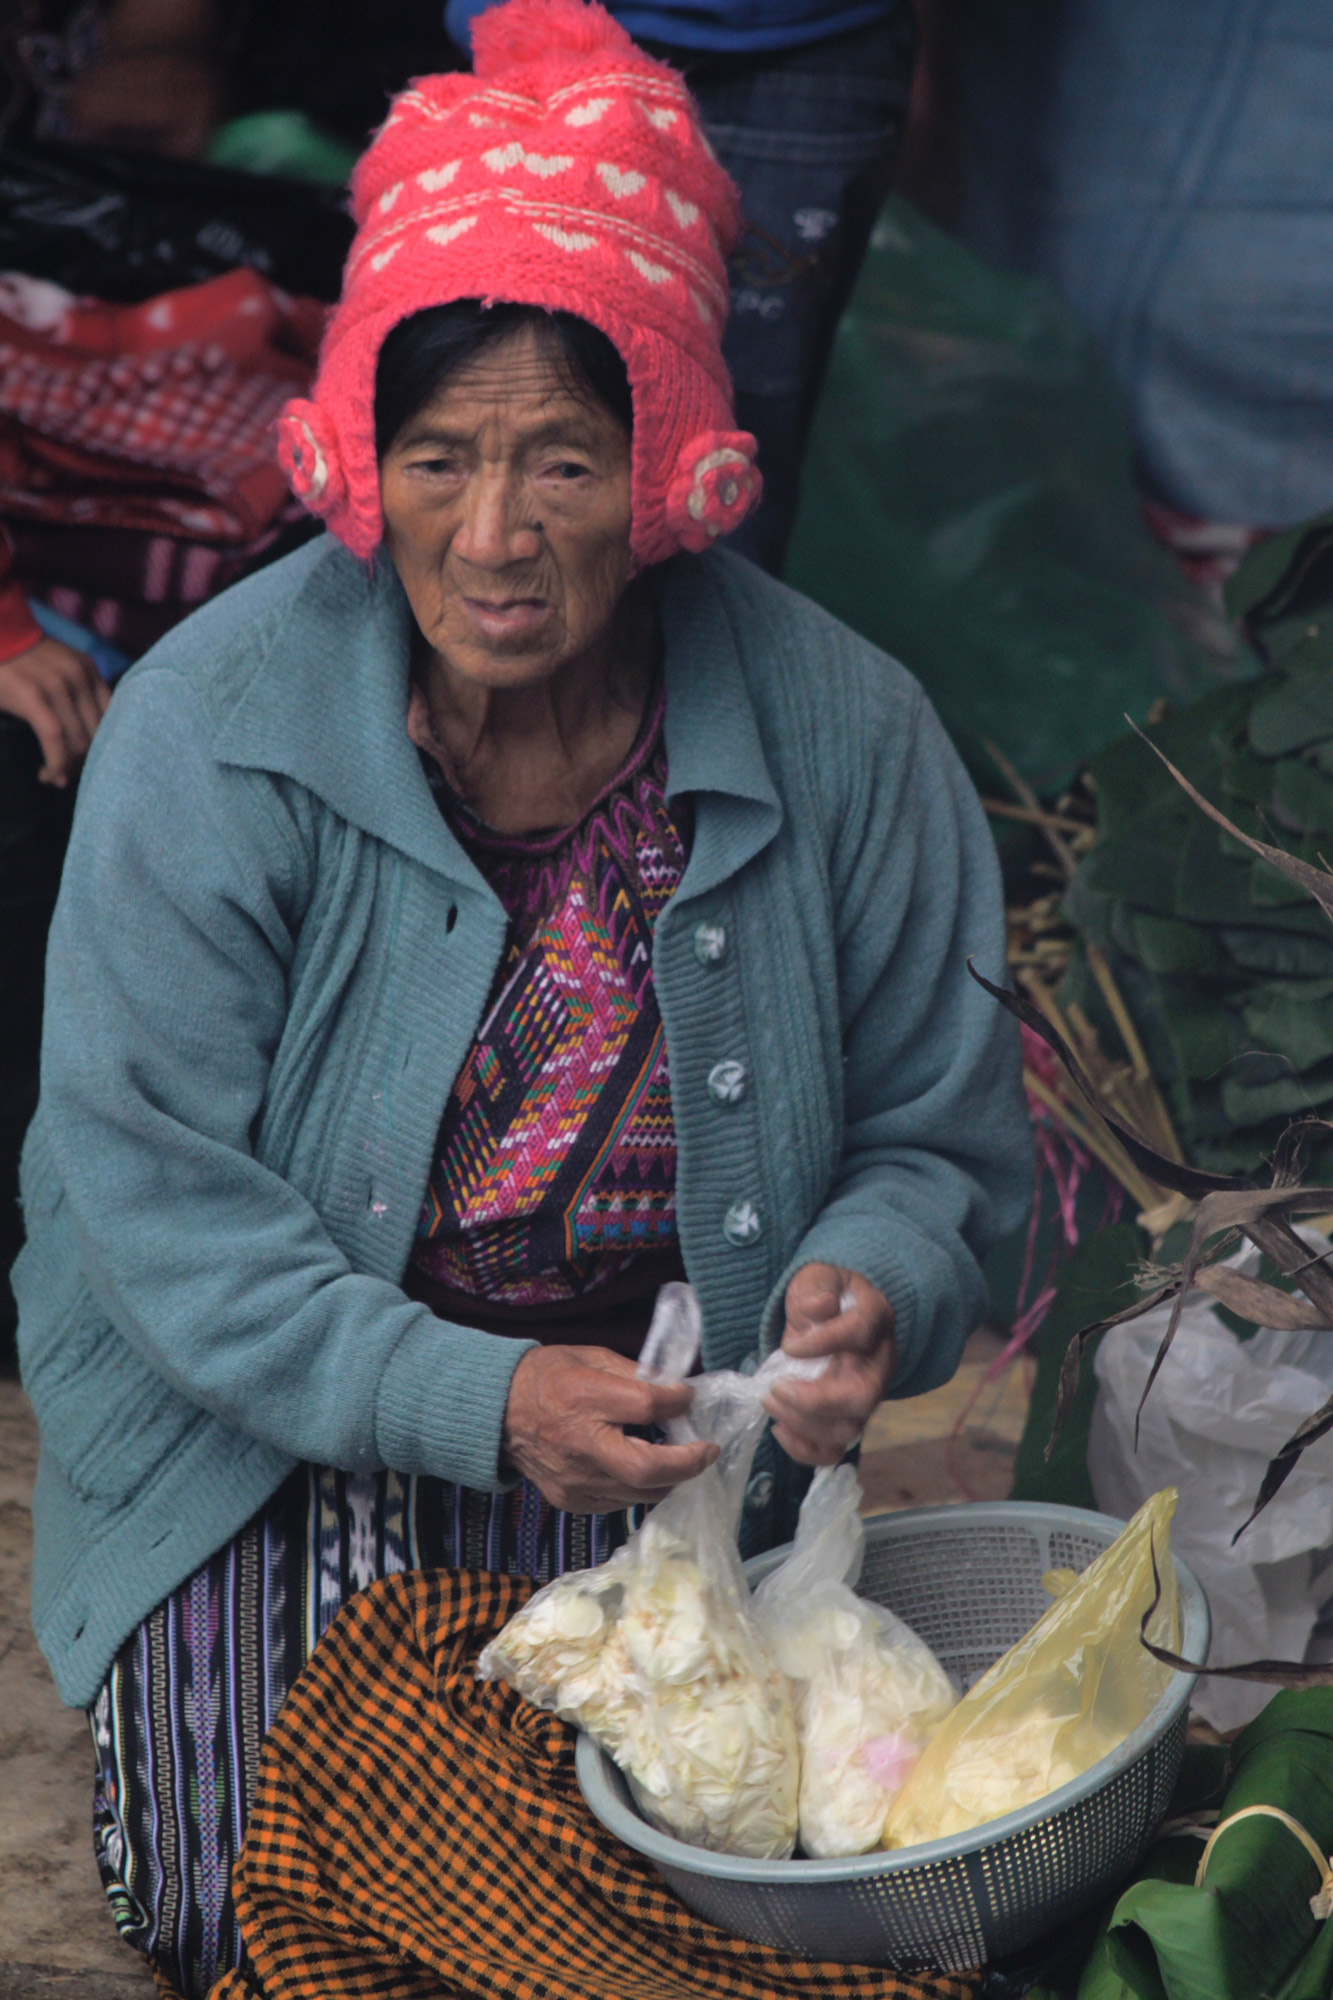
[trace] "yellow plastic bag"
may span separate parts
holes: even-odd
[[[1169,1551],[1169,1524],[1179,1495],[1167,1488],[1146,1501],[1109,1549],[1078,1577],[1067,1571],[1050,1572],[1044,1582],[1057,1599],[1023,1638],[995,1663],[944,1719],[886,1815],[882,1845],[895,1849],[957,1834],[1030,1804],[1089,1769],[1144,1721],[1171,1681],[1173,1670],[1158,1663],[1140,1644],[1140,1623],[1153,1598],[1153,1551],[1162,1584],[1161,1600],[1148,1626],[1148,1638],[1174,1651],[1179,1648],[1179,1615],[1175,1574]]]

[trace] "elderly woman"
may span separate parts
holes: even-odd
[[[655,1441],[691,1391],[636,1379],[634,1359],[662,1280],[687,1274],[702,1303],[706,1366],[744,1366],[771,1345],[833,1358],[821,1379],[777,1390],[743,1518],[747,1551],[788,1536],[810,1466],[839,1459],[885,1394],[914,1395],[946,1379],[985,1303],[977,1258],[1027,1203],[1027,1134],[1010,1026],[965,971],[969,952],[998,975],[1003,937],[994,852],[974,795],[919,689],[898,666],[745,562],[710,547],[759,490],[718,354],[734,203],[678,79],[580,0],[511,0],[476,25],[477,75],[429,78],[400,97],[355,177],[357,236],[312,397],[285,415],[280,447],[296,490],[332,531],[179,626],[127,679],[93,748],[52,938],[41,1105],[25,1151],[26,1249],[17,1270],[24,1376],[42,1425],[34,1621],[64,1698],[91,1708],[98,1753],[96,1846],[118,1925],[185,1994],[202,1995],[240,1950],[228,1888],[265,1730],[334,1614],[353,1592],[404,1566],[454,1565],[542,1576],[605,1559],[645,1507],[705,1465],[710,1448]]]

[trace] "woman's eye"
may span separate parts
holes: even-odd
[[[566,482],[591,477],[591,470],[586,464],[576,461],[558,461],[549,470],[558,478]]]

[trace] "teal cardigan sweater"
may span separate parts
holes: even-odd
[[[123,681],[89,758],[50,939],[40,1106],[25,1147],[22,1187],[28,1241],[15,1269],[23,1378],[40,1420],[33,1621],[64,1699],[88,1704],[119,1645],[156,1602],[237,1531],[300,1460],[431,1475],[496,1489],[507,1386],[527,1344],[443,1323],[401,1291],[443,1108],[485,1006],[506,938],[502,906],[448,831],[406,730],[410,612],[390,565],[363,566],[325,537],[226,593],[175,629]],[[660,572],[670,794],[693,796],[696,825],[688,869],[655,928],[654,973],[669,1049],[682,1255],[703,1307],[707,1366],[744,1366],[780,1334],[782,1290],[796,1267],[816,1258],[861,1271],[894,1304],[900,1396],[945,1381],[985,1303],[977,1258],[1028,1206],[1029,1146],[1013,1024],[966,975],[966,955],[1002,976],[1002,911],[994,848],[975,796],[919,687],[890,659],[741,559],[679,557]],[[799,1478],[770,1441],[746,1528],[751,1547],[788,1531]],[[742,1062],[748,1083],[738,1102],[717,1104],[706,1079],[720,1059]]]

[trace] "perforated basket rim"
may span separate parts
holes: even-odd
[[[611,1779],[613,1760],[582,1731],[576,1743],[576,1774],[586,1805],[608,1831],[661,1867],[714,1879],[790,1888],[871,1879],[958,1859],[992,1848],[1038,1824],[1058,1817],[1065,1809],[1103,1789],[1169,1731],[1189,1701],[1198,1676],[1179,1672],[1142,1724],[1087,1771],[1027,1807],[984,1823],[963,1833],[899,1849],[843,1858],[762,1861],[691,1846],[653,1828],[618,1796]],[[1068,1534],[1091,1528],[1113,1540],[1126,1523],[1096,1511],[1046,1503],[1005,1501],[939,1506],[868,1515],[865,1522],[868,1545],[935,1525],[974,1528],[1012,1525]],[[1206,1660],[1212,1626],[1205,1593],[1188,1565],[1173,1554],[1180,1602],[1182,1656],[1202,1665]],[[788,1544],[750,1560],[744,1567],[751,1584],[756,1583],[790,1553]]]

